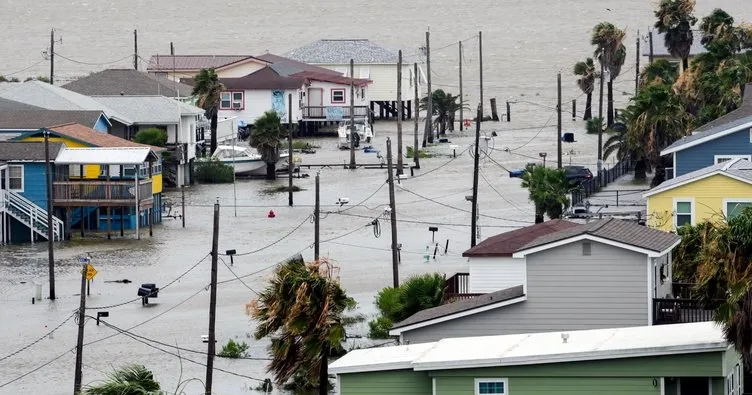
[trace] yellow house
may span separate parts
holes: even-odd
[[[647,199],[648,226],[666,231],[672,231],[684,225],[695,225],[705,221],[723,221],[738,214],[746,207],[752,207],[752,163],[744,159],[737,158],[698,170],[667,181],[643,194]]]

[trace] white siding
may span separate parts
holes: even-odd
[[[348,85],[337,84],[328,82],[312,81],[308,89],[323,89],[323,106],[350,106],[350,86]],[[361,93],[361,89],[356,87],[355,90],[355,106],[363,106],[368,105],[369,88],[365,88],[365,99]],[[332,103],[332,90],[339,90],[345,90],[345,103]],[[308,98],[306,97],[304,102],[308,103]]]
[[[179,143],[188,143],[187,154],[187,160],[195,159],[196,153],[196,148],[195,133],[197,121],[195,115],[181,115],[181,121],[180,138]]]
[[[509,257],[474,257],[469,259],[469,293],[489,293],[521,285],[526,285],[526,260]]]
[[[237,78],[246,76],[255,72],[266,66],[263,64],[252,61],[247,62],[238,64],[226,69],[217,70],[217,74],[219,78]]]
[[[355,64],[354,69],[354,75],[358,78],[367,74],[373,82],[369,87],[368,98],[369,101],[395,101],[397,97],[397,64],[367,64],[361,65]],[[412,64],[403,65],[402,80],[402,94],[405,101],[412,100],[414,95],[411,74],[413,68]],[[349,64],[345,65],[325,65],[318,66],[340,72],[346,71],[345,75],[349,75]]]
[[[267,111],[272,110],[272,90],[245,90],[244,95],[244,108],[241,110],[219,110],[218,117],[220,120],[232,117],[236,117],[235,124],[240,120],[244,121],[248,124],[253,124],[257,118]],[[292,94],[293,98],[292,103],[293,123],[300,121],[299,90],[284,90],[285,104],[287,107],[288,95]],[[288,120],[283,118],[282,123],[286,124]]]
[[[672,295],[672,273],[671,266],[668,254],[658,258],[652,258],[653,266],[653,281],[654,291],[652,297],[657,298],[664,298],[668,295]]]

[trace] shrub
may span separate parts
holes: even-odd
[[[434,156],[433,154],[425,150],[420,150],[419,148],[418,153],[418,157],[421,158],[429,158]],[[414,152],[414,151],[413,147],[407,145],[406,150],[406,158],[413,158]]]
[[[369,322],[370,331],[369,335],[373,338],[388,338],[388,332],[393,322],[399,322],[406,319],[419,311],[441,305],[444,299],[445,277],[440,273],[434,273],[411,277],[397,288],[390,287],[382,289],[376,296],[375,304],[381,314],[376,320]]]
[[[217,355],[221,357],[228,358],[243,358],[247,356],[247,352],[249,345],[245,342],[236,342],[231,338],[223,347],[221,351]]]
[[[198,181],[202,183],[228,183],[233,182],[234,176],[234,170],[232,166],[223,163],[216,159],[211,159],[209,160],[197,162],[195,172],[195,176]]]
[[[369,322],[369,337],[373,339],[389,339],[389,331],[392,326],[392,322],[388,317],[380,316],[375,319]]]
[[[300,150],[309,149],[320,148],[320,146],[315,145],[310,143],[310,142],[303,140],[293,140],[293,150]],[[282,144],[283,148],[284,147],[288,146],[286,144]]]
[[[135,135],[134,139],[137,143],[161,147],[164,147],[167,141],[168,136],[166,131],[161,129],[155,128],[149,128],[140,131]]]

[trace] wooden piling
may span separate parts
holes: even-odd
[[[573,121],[576,120],[576,113],[577,115],[576,106],[576,99],[573,99],[572,102],[572,119]]]
[[[511,122],[511,107],[509,101],[506,101],[506,120],[507,122]]]
[[[492,120],[495,121],[499,121],[499,117],[498,115],[496,98],[491,98],[490,101],[492,116]]]

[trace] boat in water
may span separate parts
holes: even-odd
[[[219,145],[211,157],[211,159],[218,160],[223,163],[234,167],[236,175],[247,176],[266,175],[266,164],[263,160],[261,155],[254,151],[250,147],[235,145]],[[288,160],[289,154],[287,150],[280,150],[279,160],[277,161],[276,168],[279,171],[288,169]],[[293,165],[297,168],[301,158],[293,157]]]
[[[354,146],[359,147],[361,141],[365,141],[365,143],[370,144],[374,136],[373,129],[367,118],[364,117],[360,118],[355,118],[354,123],[356,133],[354,136]],[[340,124],[338,131],[339,142],[338,144],[340,149],[350,149],[350,138],[351,124],[349,119]]]

